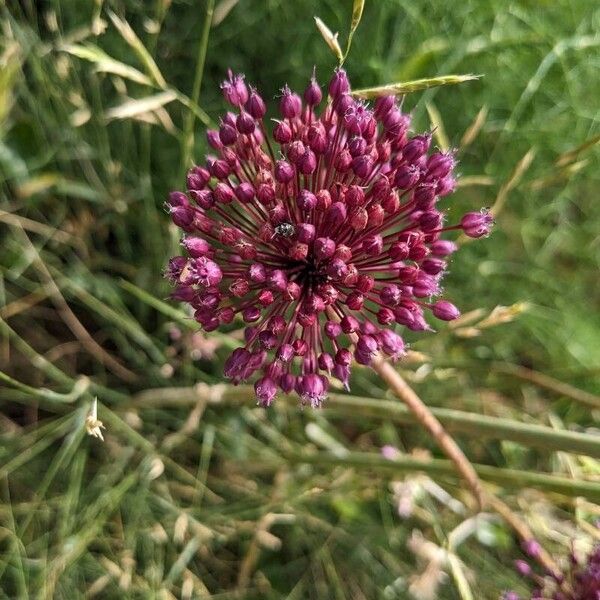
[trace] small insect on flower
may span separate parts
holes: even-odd
[[[295,228],[292,224],[288,223],[279,223],[274,229],[274,233],[272,237],[280,236],[286,238],[292,237],[295,233]]]

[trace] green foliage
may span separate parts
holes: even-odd
[[[570,536],[586,541],[597,506],[564,493],[524,490],[508,474],[529,472],[528,486],[543,472],[554,482],[581,478],[583,493],[598,479],[597,442],[600,347],[600,244],[598,119],[600,10],[594,0],[421,2],[386,0],[362,3],[345,2],[334,0],[216,2],[217,24],[209,29],[203,13],[208,3],[183,1],[25,1],[0,5],[0,372],[0,598],[382,598],[408,598],[428,564],[415,529],[445,552],[448,581],[440,585],[439,598],[496,598],[503,588],[523,589],[510,564],[520,554],[513,531],[494,517],[484,517],[474,533],[457,543],[456,526],[467,521],[469,498],[449,469],[440,468],[433,480],[413,472],[425,452],[440,455],[431,440],[397,411],[387,415],[371,404],[388,393],[366,369],[353,376],[354,400],[334,402],[331,411],[302,412],[283,401],[269,413],[254,407],[248,389],[221,388],[221,367],[236,333],[201,335],[180,308],[169,303],[161,271],[168,257],[179,251],[177,234],[161,207],[168,190],[179,188],[189,159],[207,152],[203,130],[224,108],[218,86],[228,67],[241,72],[271,99],[285,82],[301,90],[315,66],[323,84],[337,61],[315,27],[314,15],[340,34],[343,48],[356,28],[345,64],[357,89],[441,77],[454,73],[479,73],[481,80],[409,94],[405,101],[419,130],[436,121],[438,143],[458,147],[462,184],[448,207],[453,215],[485,205],[497,208],[497,228],[489,239],[463,245],[446,282],[448,293],[465,312],[479,310],[472,320],[431,335],[408,335],[414,354],[400,369],[424,400],[450,419],[469,458],[494,475],[498,493],[518,509],[552,551],[566,554]],[[384,443],[417,453],[403,470],[384,463],[377,455]],[[106,443],[85,435],[85,415],[97,395]],[[416,507],[406,519],[398,515],[400,481],[416,490]],[[492,314],[495,306],[523,303],[528,310]],[[469,431],[466,413],[486,415],[480,422]],[[566,453],[572,440],[587,457]],[[450,494],[442,501],[433,486],[440,485]],[[497,416],[500,435],[490,435]]]

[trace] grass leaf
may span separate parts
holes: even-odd
[[[140,99],[131,99],[106,111],[105,116],[108,119],[123,119],[135,117],[140,115],[157,109],[171,102],[177,98],[177,94],[171,90],[170,90]]]
[[[467,75],[450,75],[421,79],[405,82],[394,83],[351,91],[353,96],[369,99],[390,95],[401,95],[436,87],[448,85],[452,85],[479,79],[480,75],[465,74]]]
[[[318,29],[326,43],[336,56],[341,64],[344,60],[344,56],[341,48],[338,41],[338,33],[333,33],[325,24],[321,19],[315,16],[315,22]]]

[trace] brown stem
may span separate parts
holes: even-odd
[[[398,372],[382,357],[377,357],[373,361],[371,366],[386,383],[398,398],[404,402],[417,419],[431,434],[439,446],[446,455],[455,465],[458,471],[468,485],[476,500],[480,510],[484,505],[484,495],[480,480],[471,463],[454,440],[445,430],[441,424],[415,392],[404,380]]]

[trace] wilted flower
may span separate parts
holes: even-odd
[[[515,565],[517,572],[531,583],[534,587],[529,600],[598,600],[600,596],[600,546],[597,546],[584,561],[580,561],[573,552],[570,556],[569,567],[565,572],[548,573],[544,576],[538,574],[535,569],[527,562],[523,560],[516,560]],[[532,540],[524,545],[523,550],[531,559],[537,559],[542,548],[536,540]],[[526,600],[513,591],[503,593],[502,600]]]
[[[98,438],[102,441],[104,441],[103,435],[101,430],[105,428],[103,424],[97,417],[97,399],[95,398],[92,404],[90,411],[86,417],[85,422],[85,428],[88,435]]]
[[[329,84],[329,98],[320,112],[323,94],[313,75],[302,97],[285,86],[279,101],[280,120],[275,120],[271,141],[264,121],[266,105],[257,91],[246,86],[243,76],[231,74],[222,85],[224,97],[235,108],[221,119],[219,128],[206,134],[213,151],[204,164],[191,169],[187,178],[187,193],[171,192],[167,205],[174,223],[186,233],[182,243],[188,255],[171,258],[165,274],[176,286],[172,297],[193,306],[195,318],[207,332],[240,318],[247,324],[244,346],[234,351],[225,364],[225,375],[237,383],[261,372],[254,388],[260,404],[269,406],[279,390],[296,391],[305,405],[320,406],[327,394],[329,375],[348,385],[352,358],[367,366],[380,352],[396,360],[405,354],[404,340],[393,330],[399,325],[415,331],[430,329],[424,315],[429,311],[438,319],[452,320],[460,313],[449,301],[430,299],[441,294],[440,282],[456,244],[441,238],[445,231],[460,230],[474,238],[490,231],[491,218],[487,212],[466,214],[459,224],[446,226],[437,202],[455,189],[453,152],[430,152],[431,134],[409,135],[410,115],[403,113],[393,97],[381,97],[371,107],[351,96],[347,74],[339,68]]]

